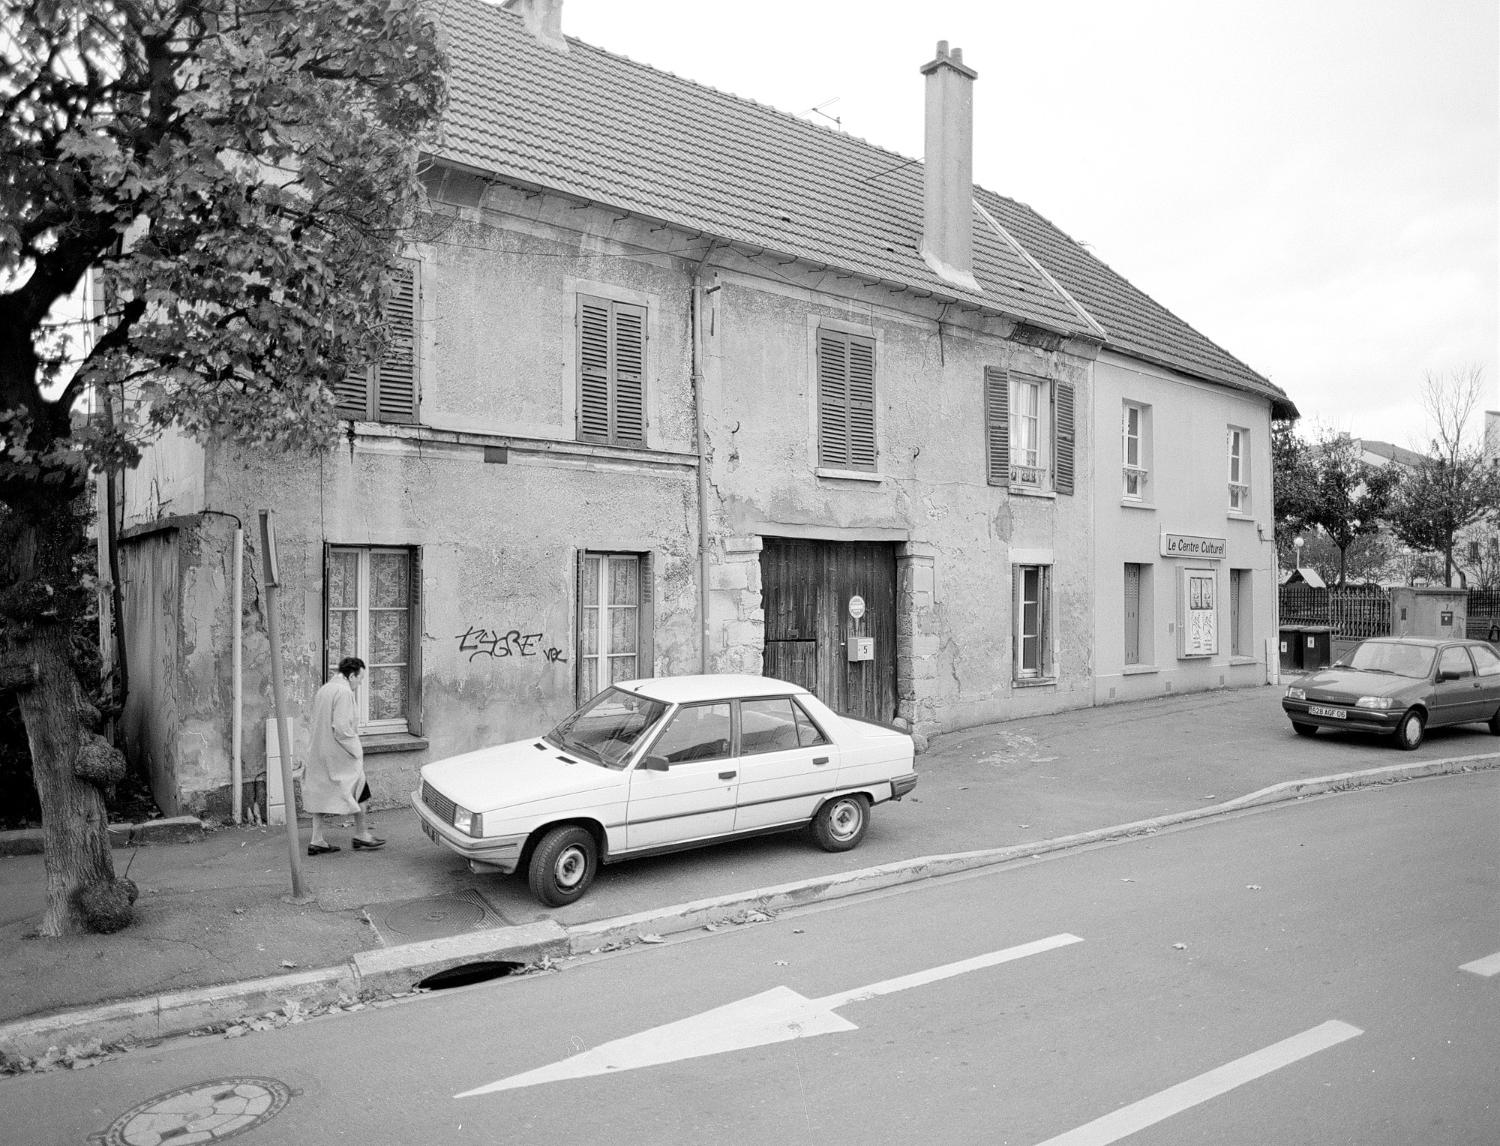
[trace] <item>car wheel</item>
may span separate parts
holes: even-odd
[[[1404,750],[1414,750],[1422,743],[1425,726],[1425,720],[1420,712],[1414,709],[1406,713],[1398,726],[1396,734],[1396,742],[1398,747]]]
[[[869,825],[869,802],[863,795],[846,795],[829,800],[819,808],[812,821],[813,835],[820,847],[831,853],[853,849],[862,839]]]
[[[585,829],[575,826],[559,826],[548,831],[534,850],[528,868],[528,882],[533,895],[545,905],[557,907],[572,903],[582,896],[592,882],[598,866],[598,848],[593,836]]]
[[[1492,735],[1500,736],[1500,708],[1497,708],[1495,713],[1488,722],[1488,728]]]
[[[1314,725],[1298,722],[1293,722],[1294,731],[1300,736],[1305,737],[1311,737],[1315,735],[1318,728]]]

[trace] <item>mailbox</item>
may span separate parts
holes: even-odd
[[[861,662],[874,661],[874,642],[873,637],[850,637],[847,643],[848,662]]]

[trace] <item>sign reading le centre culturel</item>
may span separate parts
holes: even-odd
[[[1227,551],[1227,539],[1214,537],[1162,533],[1161,538],[1161,552],[1163,556],[1218,560],[1225,559]]]

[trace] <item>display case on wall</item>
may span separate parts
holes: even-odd
[[[1211,567],[1179,568],[1177,580],[1177,657],[1181,659],[1215,656],[1218,650],[1219,606],[1216,570]]]

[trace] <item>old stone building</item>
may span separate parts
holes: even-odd
[[[703,671],[756,671],[804,683],[837,708],[930,732],[1178,689],[1261,683],[1275,620],[1269,421],[1296,412],[1284,394],[1112,272],[1029,207],[973,185],[972,69],[956,49],[913,61],[913,98],[926,98],[926,163],[919,164],[854,138],[573,41],[531,34],[520,15],[471,0],[444,7],[453,58],[450,109],[427,175],[430,212],[411,241],[386,318],[396,336],[386,360],[339,390],[348,433],[328,456],[298,461],[164,439],[125,485],[124,583],[132,685],[127,724],[132,752],[150,761],[164,809],[198,809],[226,804],[234,697],[242,697],[245,777],[263,769],[269,697],[257,513],[275,510],[289,696],[299,711],[343,654],[370,662],[360,703],[372,777],[382,802],[404,799],[422,762],[540,732],[610,679]],[[231,673],[236,526],[244,526],[242,671]]]

